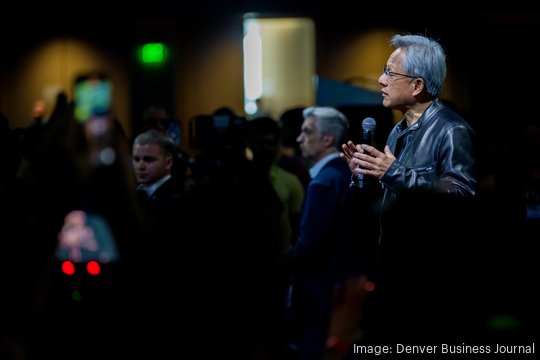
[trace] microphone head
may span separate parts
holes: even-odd
[[[366,117],[362,122],[362,127],[364,131],[367,131],[372,132],[375,130],[376,126],[376,122],[373,118],[369,117]]]

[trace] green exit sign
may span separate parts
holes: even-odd
[[[146,43],[139,48],[139,59],[141,63],[151,65],[159,65],[164,63],[167,57],[167,47],[162,43]]]

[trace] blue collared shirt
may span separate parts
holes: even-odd
[[[310,175],[312,179],[316,176],[327,163],[336,158],[340,156],[338,151],[327,155],[320,160],[312,166],[309,170]]]

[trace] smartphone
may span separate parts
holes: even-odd
[[[74,113],[75,121],[82,126],[87,143],[90,161],[92,166],[111,165],[115,160],[116,154],[112,145],[114,138],[114,124],[112,116],[112,95],[113,85],[107,74],[95,72],[80,75],[75,79],[74,86]]]
[[[75,80],[74,91],[75,117],[78,122],[83,123],[93,119],[106,117],[110,116],[112,100],[112,84],[107,75],[100,73],[89,73],[78,76]]]

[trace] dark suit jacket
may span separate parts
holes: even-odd
[[[175,217],[179,216],[180,206],[185,196],[184,190],[173,176],[155,190],[151,197],[147,198],[142,197],[146,207],[157,220],[163,221],[164,219],[171,220],[179,220]]]
[[[333,288],[350,276],[362,273],[367,270],[367,258],[375,255],[366,249],[375,241],[363,231],[372,224],[365,224],[362,215],[362,205],[355,196],[356,189],[349,187],[351,173],[346,163],[340,157],[329,161],[308,185],[302,215],[300,237],[288,254],[289,268],[293,275],[293,311],[298,315],[326,319],[330,311]]]

